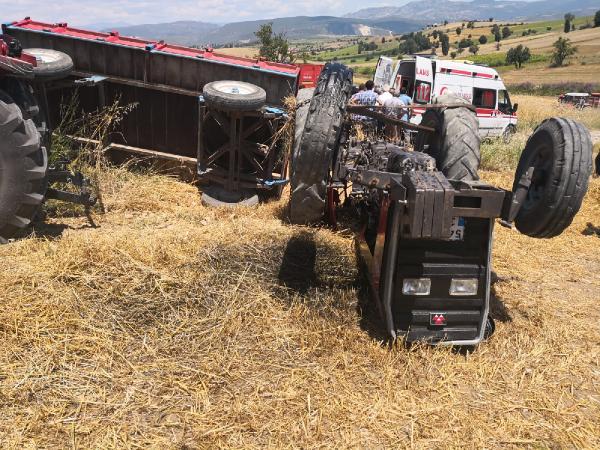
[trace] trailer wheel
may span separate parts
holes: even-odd
[[[587,190],[592,169],[592,143],[589,131],[581,124],[571,119],[563,118],[550,118],[540,124],[528,140],[517,167],[514,190],[520,178],[530,167],[534,168],[532,179],[526,198],[515,220],[515,225],[520,232],[529,236],[539,238],[549,238],[559,235],[569,226],[580,207]]]
[[[55,50],[39,48],[32,48],[23,50],[26,54],[36,57],[37,66],[33,68],[34,75],[36,78],[49,80],[63,78],[69,75],[73,69],[74,65],[70,56],[64,53]]]
[[[465,104],[465,107],[454,107],[442,109],[428,109],[422,117],[421,125],[427,126],[436,129],[435,133],[421,131],[417,134],[415,148],[417,150],[429,154],[435,158],[438,170],[442,171],[448,179],[472,181],[479,179],[478,172],[480,161],[480,147],[479,124],[476,114],[468,107],[470,103],[463,98],[450,94],[435,97],[433,104]]]
[[[326,186],[332,164],[333,156],[340,137],[347,102],[351,91],[352,81],[352,71],[342,64],[336,63],[327,63],[321,73],[308,110],[305,125],[300,138],[296,137],[294,154],[292,162],[291,177],[290,218],[292,223],[304,224],[318,222],[323,218],[326,202]]]
[[[19,231],[29,225],[39,209],[46,193],[47,183],[48,163],[46,149],[41,145],[40,136],[32,119],[24,119],[19,107],[5,92],[0,91],[0,243],[5,243]]]
[[[203,95],[207,105],[218,109],[230,111],[250,111],[259,109],[266,103],[266,91],[260,87],[246,82],[223,80],[225,81],[217,81],[206,84],[203,89]]]
[[[241,192],[230,192],[218,186],[208,186],[203,192],[201,198],[202,204],[209,207],[218,207],[216,208],[226,207],[230,208],[240,206],[255,206],[259,204],[259,200],[258,195],[251,191]]]

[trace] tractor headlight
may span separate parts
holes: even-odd
[[[452,279],[450,287],[449,294],[453,296],[463,296],[476,295],[478,290],[478,279],[473,278],[471,279]]]
[[[403,287],[402,291],[403,295],[425,296],[430,294],[431,284],[431,279],[427,278],[418,278],[414,279],[403,279]]]

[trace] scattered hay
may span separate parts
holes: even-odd
[[[379,342],[378,325],[356,265],[352,238],[346,233],[288,225],[279,220],[286,200],[251,209],[217,210],[201,207],[195,188],[162,176],[138,176],[118,169],[102,173],[107,213],[96,217],[99,227],[90,229],[82,218],[56,217],[30,237],[0,248],[1,347],[0,352],[0,441],[3,448],[44,447],[125,447],[190,448],[290,446],[307,447],[465,447],[598,447],[600,443],[600,347],[598,297],[600,290],[598,236],[586,232],[600,227],[600,179],[593,180],[581,214],[561,238],[537,241],[498,227],[494,265],[502,280],[495,285],[493,311],[499,321],[496,335],[471,355],[454,354],[450,349],[421,347],[389,349]],[[490,182],[510,186],[510,174],[483,173]],[[59,236],[55,231],[60,226],[68,226]]]

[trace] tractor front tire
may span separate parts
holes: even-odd
[[[40,135],[32,119],[24,119],[21,110],[9,95],[0,90],[0,243],[5,243],[21,230],[27,227],[38,211],[43,201],[47,187],[48,163],[46,150],[41,144]]]
[[[592,169],[592,143],[589,131],[581,124],[571,119],[563,118],[550,118],[541,123],[530,137],[521,156],[516,172],[514,190],[522,176],[529,168],[534,167],[531,184],[525,200],[515,219],[515,226],[523,234],[537,238],[551,238],[560,234],[568,227],[579,210],[587,190]]]
[[[338,146],[347,103],[352,85],[352,71],[344,65],[337,63],[328,63],[321,73],[309,107],[306,119],[301,135],[295,137],[294,152],[292,160],[291,177],[290,218],[292,223],[301,224],[317,223],[323,219],[326,203],[326,196],[327,184],[336,148]],[[302,127],[302,117],[299,126]]]
[[[469,102],[455,95],[447,94],[435,98],[433,104],[443,105],[448,104],[465,104],[465,107],[453,106],[449,108],[429,109],[423,114],[421,125],[436,129],[435,133],[420,131],[416,139],[415,150],[430,154],[436,161],[437,168],[449,179],[457,180],[474,181],[479,179],[478,172],[481,159],[480,148],[479,123],[476,115],[469,107]]]

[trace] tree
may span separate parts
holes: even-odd
[[[594,27],[600,27],[600,10],[596,11],[594,18]]]
[[[483,45],[487,43],[487,37],[485,35],[481,35],[478,40],[479,40],[479,43]]]
[[[449,51],[449,37],[447,34],[441,33],[440,34],[439,38],[441,43],[442,53],[445,56],[447,56]]]
[[[438,39],[439,35],[439,34],[438,30],[433,30],[432,35],[432,36],[434,39]]]
[[[577,47],[573,46],[570,40],[565,38],[559,37],[559,39],[553,43],[554,50],[551,59],[552,66],[557,67],[562,66],[565,60],[570,56],[574,55],[577,51]]]
[[[564,32],[567,33],[571,31],[571,23],[574,19],[575,17],[574,15],[570,13],[566,13],[564,16],[564,21],[565,19],[564,26]]]
[[[476,55],[479,50],[479,49],[478,45],[474,44],[473,44],[469,47],[469,51],[474,55]]]
[[[458,47],[461,48],[469,48],[474,43],[469,39],[464,39],[464,38],[458,43]]]
[[[457,52],[454,52],[454,51],[450,53],[451,58],[454,59],[456,58],[457,54]]]
[[[494,33],[494,36],[495,42],[499,43],[501,39],[501,35],[499,31],[498,31]]]
[[[381,42],[383,44],[386,42],[385,37],[382,37]]]
[[[445,19],[443,23],[444,27],[446,25],[448,25],[448,21],[446,20]]]
[[[257,32],[254,33],[258,39],[260,44],[259,55],[260,56],[270,61],[279,62],[292,62],[293,57],[289,51],[289,44],[284,33],[273,34],[272,23],[271,21],[270,23],[262,24]]]
[[[460,35],[462,31],[461,27],[457,27],[456,30],[456,34],[459,35]]]
[[[493,17],[490,17],[489,20],[489,22],[493,22]]]
[[[509,27],[505,26],[502,30],[502,38],[507,39],[512,33]]]
[[[529,60],[531,56],[529,48],[525,47],[521,44],[517,45],[519,46],[509,49],[506,55],[506,62],[509,64],[514,64],[516,68],[520,69],[523,63]]]

